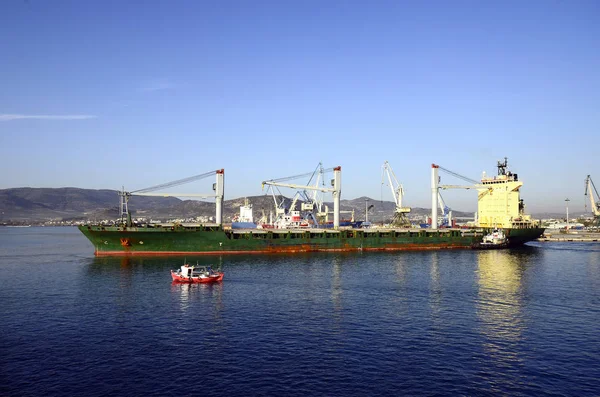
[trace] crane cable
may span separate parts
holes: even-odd
[[[146,188],[130,192],[133,193],[145,193],[157,190],[165,189],[166,188],[180,185],[188,183],[205,178],[209,176],[213,175],[218,171],[213,171],[198,175],[197,175],[182,179],[174,181],[161,184]]]
[[[332,172],[334,168],[323,169],[322,168],[320,163],[319,165],[315,171],[310,172],[302,174],[274,179],[269,180],[266,182],[276,182],[274,183],[280,182],[297,179],[305,177],[311,177],[309,181],[309,183],[320,168],[323,170],[322,171],[323,175],[325,173]]]
[[[479,182],[470,178],[463,176],[438,165],[438,167],[439,169],[444,171],[449,174],[463,180],[473,184],[479,184]]]

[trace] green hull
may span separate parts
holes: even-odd
[[[441,249],[467,249],[476,246],[488,231],[484,229],[453,229],[429,230],[423,229],[356,229],[335,231],[321,229],[299,230],[225,230],[218,226],[183,226],[127,227],[84,225],[78,227],[93,245],[97,256],[112,255],[163,255],[216,254],[301,252],[336,251],[364,251],[387,250],[391,251]],[[537,228],[505,229],[511,247],[539,238],[545,229]]]

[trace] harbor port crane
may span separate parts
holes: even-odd
[[[170,197],[216,198],[216,224],[222,225],[224,190],[224,169],[221,169],[165,183],[129,192],[123,188],[119,193],[120,201],[121,223],[128,227],[132,226],[132,222],[130,213],[128,209],[128,202],[131,196],[147,196]],[[214,193],[204,194],[176,193],[153,193],[153,192],[197,181],[208,177],[216,174],[216,181],[213,185],[213,189]]]
[[[265,185],[271,187],[286,187],[304,191],[308,190],[320,192],[331,192],[333,196],[334,206],[334,228],[339,228],[340,201],[341,193],[341,167],[339,166],[331,169],[334,173],[334,177],[331,181],[331,188],[317,185],[314,186],[310,185],[302,185],[287,183],[285,182],[290,180],[308,176],[314,176],[316,171],[322,172],[326,172],[330,170],[323,170],[320,164],[314,172],[310,173],[275,179],[268,180],[262,182],[263,190]],[[309,204],[310,208],[314,208],[314,206],[310,206],[310,202]],[[307,192],[304,197],[308,197]],[[306,206],[303,206],[304,209],[309,207]],[[316,195],[314,197],[316,201]]]
[[[590,175],[587,175],[585,182],[585,195],[590,197],[589,198],[591,208],[594,218],[594,223],[596,226],[600,226],[600,196],[594,184]],[[593,196],[595,192],[595,197]]]
[[[395,206],[392,224],[394,226],[398,226],[402,227],[406,226],[410,226],[410,222],[406,215],[411,211],[411,207],[404,207],[402,204],[404,193],[403,185],[399,183],[393,170],[388,161],[385,161],[382,167],[382,186],[385,182],[386,177],[394,198]]]

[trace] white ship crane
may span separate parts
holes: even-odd
[[[474,180],[444,168],[436,164],[432,164],[431,186],[432,202],[432,217],[431,229],[438,229],[438,206],[440,203],[441,196],[438,189],[474,189],[481,188],[483,185]],[[440,185],[439,169],[453,176],[470,183],[470,185]],[[445,204],[442,204],[442,210],[444,213]],[[449,220],[449,225],[451,225],[451,220]]]
[[[331,192],[334,200],[334,228],[339,228],[340,201],[341,191],[341,167],[339,166],[332,169],[323,170],[319,163],[318,171],[323,173],[332,170],[334,173],[334,177],[331,181],[331,188],[323,186],[319,186],[317,178],[317,186],[286,183],[288,181],[308,176],[314,177],[316,171],[310,173],[275,179],[262,182],[263,190],[265,185],[272,187],[286,187],[298,190],[309,190],[317,192]],[[316,195],[313,195],[313,204],[310,208],[314,208],[314,204],[317,203],[317,207],[319,206],[317,202]],[[294,200],[294,206],[297,199],[295,195]],[[308,197],[307,192],[304,197]]]
[[[438,195],[439,207],[442,212],[443,217],[443,221],[441,222],[441,226],[453,227],[452,226],[452,210],[446,205],[444,200],[441,194],[438,189]]]
[[[267,193],[269,189],[273,197],[275,206],[275,222],[271,218],[270,224],[275,224],[279,227],[299,226],[308,223],[299,219],[301,210],[305,214],[305,217],[310,217],[315,225],[319,224],[319,219],[326,218],[327,214],[327,206],[323,206],[323,200],[320,196],[318,190],[314,190],[310,193],[306,190],[300,190],[296,192],[292,199],[292,203],[287,210],[284,206],[285,200],[278,187],[274,185],[268,185]],[[326,170],[322,167],[322,163],[319,163],[316,169],[311,173],[309,173],[276,179],[271,181],[281,182],[311,176],[306,185],[310,185],[313,180],[315,181],[315,188],[321,183],[325,184],[323,180],[325,172],[330,172],[334,169],[332,168]],[[296,206],[299,199],[303,200],[300,211],[296,211]],[[275,193],[275,189],[279,193],[280,201]]]
[[[128,226],[132,226],[131,217],[128,208],[128,201],[131,196],[147,196],[170,197],[216,198],[216,223],[222,226],[222,222],[224,191],[224,169],[219,170],[213,171],[170,182],[165,183],[146,188],[128,192],[123,189],[119,194],[120,198],[121,222]],[[216,174],[216,183],[212,184],[214,193],[202,194],[178,193],[153,193],[153,192],[197,181],[208,177]]]
[[[301,194],[304,200],[301,206],[301,210],[307,212],[312,219],[314,224],[317,225],[321,223],[328,223],[328,214],[334,211],[329,211],[328,207],[324,202],[323,192],[315,189],[311,191],[303,190]],[[324,169],[321,162],[319,164],[306,185],[310,185],[314,177],[314,187],[325,186],[325,173],[333,171],[334,168]],[[342,213],[345,211],[339,211]]]
[[[585,182],[585,195],[590,197],[589,198],[591,208],[594,218],[594,223],[599,226],[600,222],[600,196],[594,184],[590,175],[587,175]],[[594,192],[596,197],[594,197]]]
[[[286,210],[285,205],[286,199],[276,185],[272,184],[268,186],[267,193],[270,191],[274,201],[275,209],[275,222],[283,226],[286,222],[286,218],[290,218],[289,214],[294,211],[298,200],[301,198],[304,200],[301,207],[302,211],[310,211],[310,215],[315,223],[318,223],[313,214],[315,206],[317,207],[317,211],[321,211],[321,207],[323,206],[323,200],[318,198],[318,191],[313,191],[312,198],[306,190],[296,192],[292,199],[290,207]],[[332,171],[333,169],[324,170],[320,162],[314,172],[288,177],[281,178],[271,181],[281,182],[310,176],[308,183],[309,185],[316,175],[316,182],[315,186],[318,186],[321,178],[326,171]],[[269,223],[273,224],[273,219],[271,219]]]
[[[387,175],[387,180],[393,196],[394,197],[395,207],[392,224],[395,226],[410,226],[410,222],[407,217],[407,214],[411,212],[411,207],[404,207],[402,204],[404,193],[403,185],[399,183],[393,170],[388,161],[385,161],[382,167],[382,186],[385,182],[385,178]]]
[[[285,202],[285,198],[277,188],[273,186],[269,186],[267,191],[267,195],[270,191],[274,201],[275,211],[275,219],[285,214],[286,210],[284,206]],[[272,218],[272,211],[270,214],[271,218],[269,223],[272,223],[273,219]],[[275,189],[277,189],[277,195]]]

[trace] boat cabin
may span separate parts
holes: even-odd
[[[190,266],[187,263],[181,266],[181,276],[186,277],[190,277],[192,274],[194,268]]]
[[[209,276],[214,275],[214,273],[211,267],[212,266],[202,266],[200,267],[195,267],[194,270],[194,276]]]

